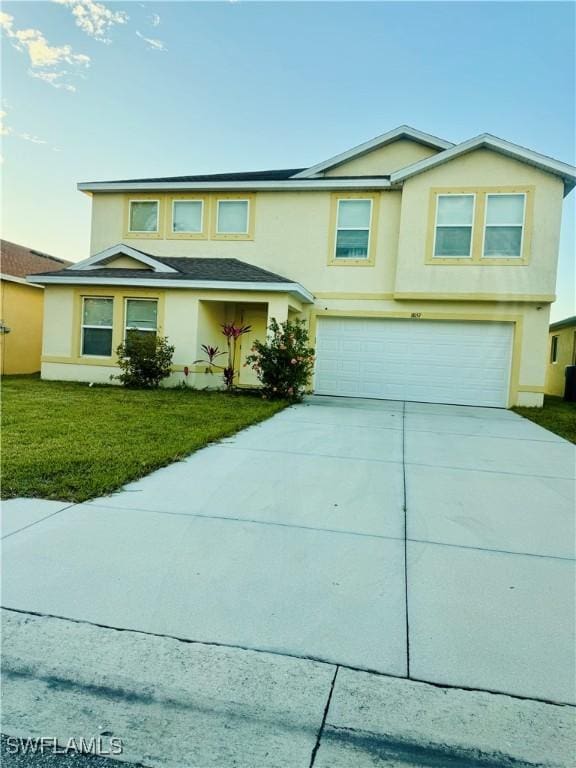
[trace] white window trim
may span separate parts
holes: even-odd
[[[461,193],[455,192],[453,193],[440,193],[436,195],[436,208],[434,230],[434,240],[433,244],[432,257],[438,259],[448,259],[452,260],[465,259],[471,259],[472,255],[474,238],[474,233],[476,214],[476,193]],[[472,220],[470,225],[443,225],[441,227],[452,228],[462,228],[465,226],[469,226],[471,232],[469,253],[465,255],[450,256],[446,255],[436,255],[436,246],[438,226],[438,222],[439,204],[440,198],[447,197],[473,197]]]
[[[205,208],[203,199],[199,198],[195,199],[192,198],[188,199],[183,199],[179,200],[175,199],[172,200],[171,221],[171,234],[202,234],[204,231],[204,212]],[[201,208],[200,229],[196,231],[186,230],[180,230],[176,231],[174,228],[174,212],[176,203],[190,203],[192,202],[201,204]]]
[[[111,325],[108,326],[84,324],[84,306],[86,299],[99,299],[112,301],[112,307],[114,313],[114,298],[105,296],[82,296],[81,321],[80,357],[84,357],[104,359],[108,359],[112,356],[113,350],[113,319]],[[96,355],[84,353],[84,331],[86,328],[93,329],[104,329],[112,331],[111,350],[109,355]]]
[[[124,343],[126,343],[127,335],[128,330],[136,330],[141,332],[158,333],[158,298],[153,298],[127,297],[124,300],[124,331],[123,335]],[[127,316],[128,302],[130,301],[140,301],[153,302],[157,304],[156,324],[156,328],[154,329],[138,327],[139,326],[127,326]]]
[[[336,261],[361,261],[370,259],[370,253],[372,234],[373,206],[373,198],[348,198],[344,197],[337,199],[336,218],[336,224],[334,242],[334,248],[333,259]],[[338,222],[339,218],[340,204],[343,202],[355,202],[357,201],[370,203],[370,214],[368,227],[355,227],[339,226]],[[367,251],[365,256],[337,256],[338,238],[338,234],[340,230],[345,231],[368,231]]]
[[[250,231],[250,199],[246,198],[229,199],[221,198],[216,200],[216,235],[247,235]],[[223,232],[219,230],[219,219],[220,203],[236,203],[238,202],[244,202],[247,204],[246,213],[246,229],[242,231],[238,231],[230,232],[231,231]]]
[[[160,199],[144,199],[132,198],[129,200],[128,213],[128,227],[127,231],[130,233],[139,234],[159,234],[160,218]],[[131,214],[132,203],[156,203],[156,228],[153,230],[135,230],[131,228],[131,223],[132,219]]]
[[[484,216],[481,257],[483,259],[522,259],[523,255],[525,232],[526,207],[527,197],[526,192],[488,192],[485,197]],[[520,251],[518,256],[502,255],[495,255],[485,256],[485,247],[486,231],[488,227],[507,227],[521,227],[521,232]],[[502,195],[511,196],[523,196],[523,207],[522,224],[507,224],[487,225],[488,203],[490,197],[497,197]]]

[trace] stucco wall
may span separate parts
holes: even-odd
[[[159,329],[176,348],[174,356],[174,374],[166,384],[172,385],[184,381],[190,385],[201,387],[220,385],[220,377],[204,374],[204,366],[193,361],[204,358],[200,345],[207,344],[225,349],[225,340],[221,333],[221,323],[232,321],[253,325],[253,333],[242,339],[238,365],[240,385],[253,386],[256,382],[253,373],[241,367],[255,338],[264,339],[270,315],[283,319],[288,315],[288,297],[275,295],[234,292],[199,292],[183,289],[154,290],[146,289],[146,297],[156,296],[161,304],[159,311]],[[311,344],[315,344],[316,317],[323,314],[358,315],[405,318],[411,322],[427,319],[510,322],[514,324],[514,351],[509,404],[539,404],[544,390],[545,360],[549,317],[548,305],[477,302],[395,301],[391,299],[358,299],[326,298],[305,309],[302,315],[310,320]],[[111,372],[116,372],[114,355],[108,359],[83,358],[79,355],[81,298],[84,294],[114,296],[114,347],[120,342],[123,332],[123,308],[126,295],[138,296],[137,291],[118,288],[109,288],[98,291],[94,288],[70,287],[61,288],[49,286],[46,290],[46,308],[44,353],[42,371],[44,377],[107,382]],[[184,374],[184,367],[190,368],[188,378]],[[226,364],[226,357],[221,357],[220,364]]]
[[[408,140],[399,140],[361,156],[345,162],[327,171],[323,175],[330,177],[362,175],[388,175],[397,170],[419,161],[437,153],[436,149]]]
[[[546,393],[552,395],[563,396],[565,387],[565,370],[566,366],[575,365],[576,345],[576,325],[571,326],[550,331],[547,342],[546,355],[547,364],[546,369]],[[557,350],[557,362],[551,363],[551,343],[553,335],[558,337]]]
[[[560,179],[530,166],[486,150],[479,150],[407,180],[403,189],[402,208],[395,290],[401,293],[469,293],[474,291],[485,294],[554,295],[563,195],[563,185]],[[480,265],[463,264],[463,259],[453,265],[425,263],[430,221],[430,190],[434,188],[495,187],[500,186],[535,187],[531,249],[528,264]]]
[[[330,193],[320,192],[259,192],[255,197],[255,240],[244,241],[152,239],[138,240],[124,237],[123,223],[124,195],[110,194],[95,194],[93,200],[93,222],[91,253],[96,253],[120,242],[159,256],[186,257],[224,257],[235,258],[264,268],[301,283],[314,292],[370,291],[379,292],[393,290],[400,214],[401,192],[378,193],[380,201],[377,225],[376,258],[374,267],[329,266],[329,238],[332,198]]]
[[[121,241],[159,256],[233,257],[275,272],[301,283],[314,294],[337,293],[379,293],[456,295],[479,293],[486,295],[552,297],[555,292],[556,268],[562,207],[563,184],[558,178],[527,165],[487,150],[479,150],[405,181],[404,189],[375,192],[379,202],[376,226],[374,265],[330,264],[329,242],[332,228],[331,215],[335,193],[325,191],[295,192],[258,192],[255,196],[255,231],[253,240],[238,241],[173,239],[166,238],[139,240],[124,237],[123,220],[125,202],[129,195],[99,192],[93,196],[93,224],[91,250],[93,254]],[[426,248],[430,226],[430,189],[459,187],[533,187],[533,225],[525,229],[532,239],[527,262],[502,265],[426,264]],[[208,195],[207,208],[213,211],[217,195]]]
[[[0,315],[5,326],[10,327],[10,334],[0,334],[0,368],[3,374],[26,374],[38,372],[40,367],[42,340],[43,288],[0,280]]]

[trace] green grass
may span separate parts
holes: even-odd
[[[85,384],[42,381],[35,377],[4,377],[2,381],[2,497],[37,497],[79,502],[114,491],[125,484],[184,457],[210,443],[267,418],[283,408],[287,403],[266,401],[253,394],[233,394],[177,389],[146,391],[107,386],[90,387]]]
[[[571,442],[576,444],[576,403],[572,402],[567,402],[559,397],[545,396],[544,408],[534,408],[520,407],[514,408],[515,412],[549,430]]]

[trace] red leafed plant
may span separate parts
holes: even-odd
[[[251,326],[236,325],[233,323],[226,323],[221,325],[223,335],[225,336],[227,344],[227,350],[220,350],[218,346],[202,345],[201,348],[205,353],[207,359],[202,359],[194,361],[195,364],[203,363],[207,364],[206,373],[214,374],[214,369],[220,369],[223,374],[224,383],[227,390],[231,391],[234,387],[236,364],[237,346],[237,342],[240,337],[251,330]],[[223,366],[216,363],[216,359],[223,355],[227,355],[227,365]]]

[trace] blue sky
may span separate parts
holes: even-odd
[[[304,166],[312,164],[404,123],[456,142],[485,131],[568,162],[575,163],[575,4],[560,2],[338,2],[99,2],[90,0],[3,3],[3,173],[2,236],[75,261],[88,256],[90,199],[75,190],[78,181],[146,176]],[[574,191],[565,203],[558,288],[559,300],[553,308],[554,319],[574,313]]]

